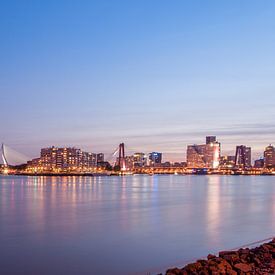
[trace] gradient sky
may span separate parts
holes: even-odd
[[[87,1],[53,0],[42,1],[10,0],[1,2],[0,13],[0,117],[0,140],[17,150],[31,157],[38,156],[41,147],[53,145],[62,146],[76,146],[89,151],[111,153],[120,142],[125,141],[129,153],[135,151],[162,151],[166,159],[185,161],[186,144],[203,143],[206,135],[217,135],[222,144],[223,153],[232,153],[237,143],[251,146],[255,156],[260,156],[265,146],[275,141],[275,0],[226,0],[222,1],[190,0]]]

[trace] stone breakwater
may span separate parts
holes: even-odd
[[[166,275],[213,275],[224,274],[229,275],[258,274],[262,275],[275,274],[275,237],[271,242],[265,243],[258,247],[250,249],[248,248],[242,248],[236,251],[223,251],[219,253],[219,256],[209,254],[206,260],[201,259],[196,262],[187,265],[181,269],[177,268],[173,268],[166,271]]]

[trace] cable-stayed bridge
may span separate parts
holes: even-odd
[[[1,155],[0,160],[0,164],[4,164],[6,166],[15,166],[25,164],[29,161],[31,160],[31,158],[21,153],[7,145],[3,143],[1,144],[0,153]],[[139,149],[126,146],[122,141],[115,149],[114,149],[112,153],[108,154],[109,153],[105,154],[105,161],[109,162],[112,166],[119,165],[124,171],[126,168],[126,161],[125,163],[126,155],[126,150],[130,153],[137,152],[141,152]]]
[[[100,170],[104,170],[104,169],[109,171],[106,165],[106,162],[109,163],[115,172],[125,172],[150,173],[184,173],[184,167],[172,166],[170,167],[158,165],[160,166],[134,165],[134,161],[130,155],[127,160],[126,153],[127,148],[128,153],[135,152],[141,152],[135,148],[126,147],[124,143],[120,143],[116,149],[110,154],[105,154],[105,162],[102,163],[102,166],[97,162],[96,166],[88,166],[86,162],[81,159],[80,165],[68,166],[67,159],[66,159],[64,168],[62,164],[64,160],[60,160],[59,155],[50,163],[41,164],[39,158],[34,159],[33,161],[27,156],[2,143],[0,150],[1,157],[0,163],[4,164],[4,167],[9,168],[13,168],[18,169],[20,173],[24,172],[36,173],[46,171],[52,171],[58,170],[59,173],[63,168],[65,172],[69,171],[88,172]],[[31,161],[27,167],[23,166],[29,161]],[[64,152],[59,153],[63,156]],[[21,166],[19,167],[13,167],[15,166]]]
[[[15,150],[9,146],[3,143],[1,144],[0,153],[1,155],[0,160],[0,164],[4,164],[5,167],[11,166],[15,166],[25,164],[29,161],[31,160],[31,158]],[[105,156],[105,160],[109,162],[113,165],[118,162],[123,167],[125,167],[125,150],[124,143],[120,143],[118,147],[116,147],[114,151],[110,154],[107,154],[107,156]]]
[[[15,150],[3,143],[2,142],[1,149],[1,161],[6,167],[9,166],[14,166],[24,164],[31,159],[29,157]]]
[[[12,166],[24,164],[28,162],[31,158],[15,150],[9,146],[3,143],[2,142],[0,151],[1,155],[0,162],[6,166]],[[124,162],[125,154],[124,143],[121,143],[111,154],[107,154],[106,158],[105,159],[110,162],[114,164],[117,160],[117,156],[119,159],[119,163],[123,163]]]

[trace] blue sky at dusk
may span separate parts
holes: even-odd
[[[129,151],[164,151],[166,159],[185,161],[186,144],[203,143],[206,135],[217,135],[224,153],[232,153],[237,143],[251,146],[255,156],[260,156],[265,146],[275,141],[275,0],[214,1],[188,0],[88,1],[51,0],[43,1],[11,1],[1,1],[0,10],[0,73],[1,129],[0,140],[30,157],[38,156],[41,147],[53,145],[62,146],[76,146],[88,151],[111,153],[120,142],[125,142]]]

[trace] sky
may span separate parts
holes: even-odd
[[[261,156],[264,149],[269,143],[275,144],[275,0],[223,0],[172,0],[105,1],[37,0],[1,1],[0,13],[0,141],[31,158],[39,156],[40,148],[48,146],[75,146],[91,152],[103,152],[108,155],[123,141],[126,145],[126,153],[159,151],[164,153],[164,160],[185,161],[187,144],[204,143],[206,135],[216,135],[222,146],[222,154],[232,154],[237,144],[245,144],[252,147],[254,158]]]

